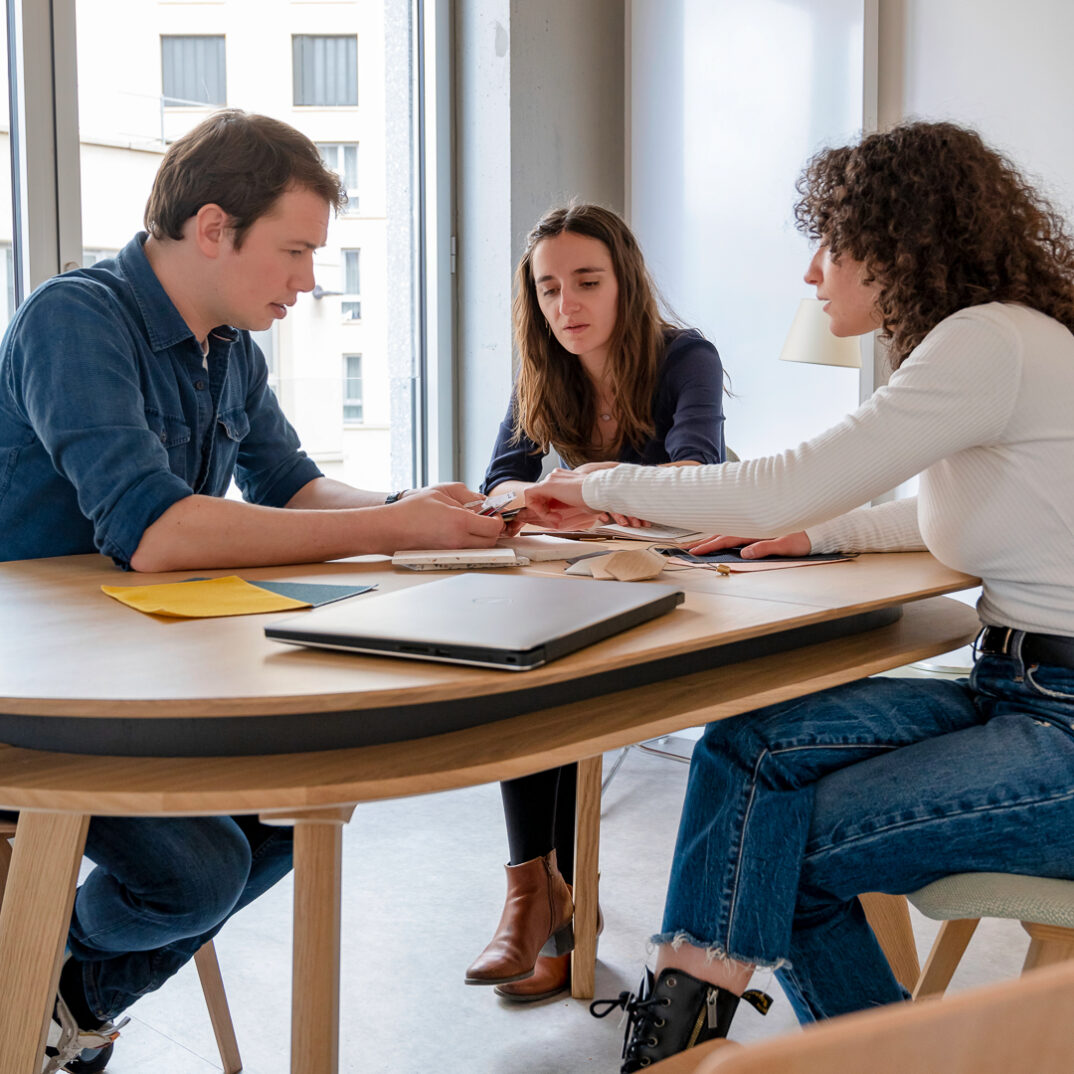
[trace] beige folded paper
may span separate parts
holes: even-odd
[[[656,577],[664,568],[666,562],[665,557],[650,548],[638,548],[612,552],[607,555],[581,560],[569,567],[565,573],[588,575],[600,580],[639,581]]]

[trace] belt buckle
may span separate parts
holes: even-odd
[[[989,626],[984,629],[982,652],[993,655],[1008,655],[1010,641],[1014,632],[1013,628]],[[993,634],[998,634],[1002,631],[1002,641],[997,644],[993,642]]]

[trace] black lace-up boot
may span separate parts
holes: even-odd
[[[625,1010],[628,1017],[620,1074],[632,1074],[668,1057],[711,1039],[725,1037],[741,998],[763,1014],[767,1013],[772,1001],[765,993],[749,989],[740,997],[726,990],[699,980],[680,970],[664,969],[657,980],[648,968],[639,988],[639,996],[623,991],[616,1000],[597,1000],[590,1005],[590,1012],[597,1017],[604,1017],[619,1007]]]

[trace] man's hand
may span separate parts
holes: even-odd
[[[499,517],[479,515],[463,505],[482,498],[460,483],[448,483],[428,488],[409,491],[401,500],[387,508],[391,518],[391,552],[413,549],[485,548],[493,546],[498,538],[504,535],[504,523]]]
[[[408,499],[420,494],[434,492],[440,494],[444,502],[462,506],[486,499],[483,495],[470,489],[464,484],[460,482],[446,482],[415,490],[408,490],[403,498]]]
[[[811,552],[811,543],[805,531],[800,531],[774,539],[758,539],[721,535],[715,536],[687,549],[691,554],[700,555],[732,548],[741,548],[741,556],[745,559],[759,559],[769,555],[792,556],[808,556]]]

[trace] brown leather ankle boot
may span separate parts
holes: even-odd
[[[542,955],[537,958],[534,972],[532,976],[514,983],[497,985],[494,990],[496,994],[512,1002],[525,1003],[537,1002],[557,995],[567,990],[570,986],[570,954],[559,956]],[[598,904],[597,938],[598,942],[604,927],[603,915]],[[568,883],[568,889],[573,897],[573,887]]]
[[[570,987],[570,966],[571,954],[559,956],[539,956],[536,961],[534,973],[524,980],[496,985],[494,990],[496,994],[512,1002],[521,1003],[539,1002],[565,992]]]
[[[546,855],[514,866],[506,865],[507,895],[501,918],[494,937],[466,972],[466,984],[497,985],[525,979],[533,975],[538,954],[564,955],[573,949],[573,904],[570,891],[556,864],[555,850]]]

